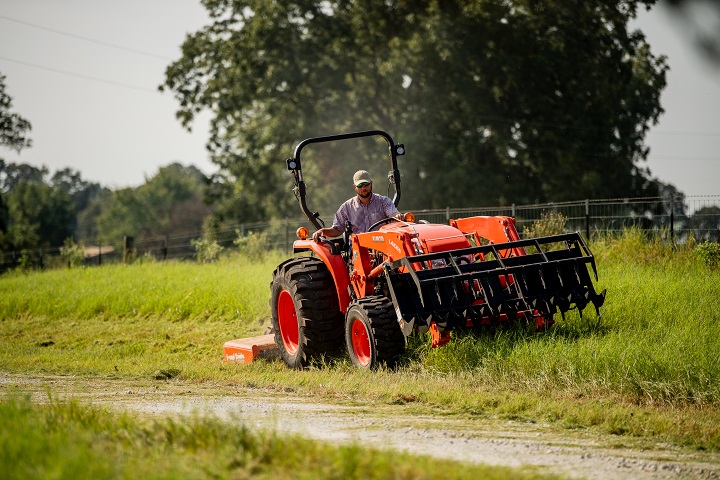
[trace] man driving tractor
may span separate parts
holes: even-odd
[[[318,229],[313,235],[313,240],[319,242],[321,236],[332,238],[342,235],[346,221],[350,221],[353,233],[362,233],[367,231],[371,225],[383,219],[393,217],[403,221],[404,216],[399,212],[391,199],[385,196],[373,193],[372,188],[373,183],[368,171],[360,170],[353,175],[353,183],[357,196],[350,198],[340,206],[336,213],[331,227]]]

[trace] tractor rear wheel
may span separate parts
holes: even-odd
[[[337,354],[342,348],[343,320],[332,275],[323,262],[317,258],[303,257],[288,260],[279,265],[273,274],[270,302],[275,341],[278,346],[280,356],[288,366],[299,369],[308,366],[312,360],[326,354]]]
[[[374,369],[383,363],[392,368],[396,366],[399,356],[405,351],[405,339],[397,320],[392,302],[385,296],[370,296],[355,301],[349,308],[346,315],[345,328],[346,347],[351,361],[356,367]]]

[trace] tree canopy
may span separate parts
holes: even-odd
[[[196,167],[185,167],[175,162],[159,169],[158,173],[146,180],[145,184],[135,188],[126,188],[114,191],[109,196],[97,200],[102,203],[97,210],[96,222],[99,236],[106,242],[118,242],[125,236],[130,236],[144,238],[157,236],[187,234],[202,229],[204,219],[211,213],[210,207],[203,201],[204,189],[207,184],[207,177]]]
[[[65,239],[73,235],[76,224],[76,209],[74,205],[75,200],[72,192],[67,191],[55,184],[55,177],[48,179],[48,171],[46,167],[39,168],[24,164],[5,163],[0,161],[0,193],[3,203],[1,211],[3,227],[0,231],[0,250],[17,250],[40,247],[61,245]]]
[[[179,102],[178,119],[189,128],[196,114],[206,108],[213,112],[209,149],[219,169],[211,191],[220,201],[219,216],[229,219],[254,220],[297,213],[284,163],[298,141],[311,136],[383,128],[407,146],[408,156],[401,158],[404,206],[412,208],[456,207],[657,194],[657,184],[643,164],[648,152],[643,137],[662,112],[660,94],[665,85],[666,59],[652,54],[642,32],[627,29],[638,8],[653,6],[653,1],[584,2],[577,0],[448,1],[296,0],[203,0],[213,22],[185,39],[181,58],[167,67],[164,87],[173,91]],[[324,217],[331,216],[338,202],[352,194],[348,173],[362,167],[371,157],[363,146],[317,151],[308,170],[309,196],[319,195],[325,203]]]

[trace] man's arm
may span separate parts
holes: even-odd
[[[383,203],[386,210],[386,217],[393,217],[401,221],[405,221],[404,215],[398,211],[392,200],[389,198],[384,196]]]
[[[333,227],[329,227],[325,228],[321,228],[314,232],[312,237],[314,241],[319,242],[320,240],[320,236],[324,236],[327,237],[332,238],[340,236],[343,232]]]

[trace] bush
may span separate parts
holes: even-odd
[[[65,238],[64,245],[60,249],[60,255],[69,268],[81,266],[85,257],[85,247],[83,243],[76,244],[71,237]]]
[[[196,252],[195,256],[198,262],[203,263],[211,263],[217,261],[220,254],[224,249],[215,239],[206,235],[200,238],[191,240],[191,245],[195,248]]]
[[[710,242],[706,241],[697,245],[695,248],[696,255],[705,265],[711,268],[718,268],[720,265],[720,244],[716,242]]]
[[[564,233],[565,225],[567,221],[567,217],[559,212],[541,212],[541,220],[537,220],[529,227],[525,227],[523,231],[524,235],[524,238],[537,238],[547,236],[556,235]]]
[[[269,240],[267,232],[257,233],[249,232],[248,235],[243,236],[239,230],[236,230],[237,238],[232,242],[237,246],[241,256],[245,256],[254,261],[261,261],[264,259],[269,247]]]

